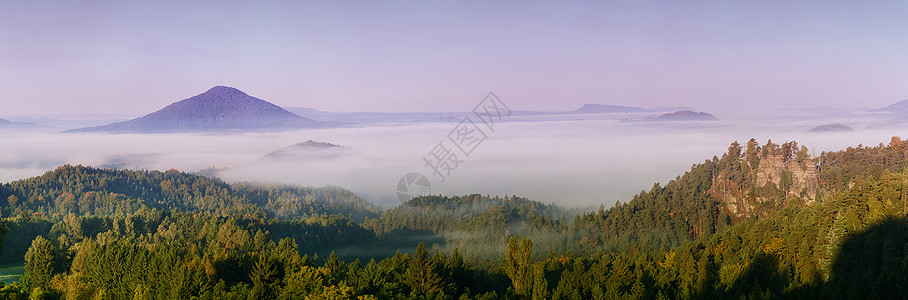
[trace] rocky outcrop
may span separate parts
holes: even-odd
[[[744,159],[740,161],[741,169],[738,176],[733,176],[731,171],[727,170],[717,171],[709,194],[720,201],[731,216],[738,218],[744,218],[752,216],[764,216],[770,211],[795,202],[807,204],[817,200],[819,188],[819,179],[816,159],[808,158],[798,161],[793,158],[786,162],[781,155],[766,155],[754,160]]]
[[[782,156],[772,156],[762,159],[756,171],[756,186],[763,187],[770,183],[783,188],[782,181],[789,177],[791,180],[787,193],[788,196],[795,197],[802,197],[808,203],[815,200],[816,192],[819,188],[818,171],[816,160],[812,159],[806,159],[801,162],[791,160],[787,162],[783,162]]]

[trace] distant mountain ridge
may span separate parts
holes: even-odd
[[[298,115],[323,122],[366,123],[401,122],[458,122],[464,118],[475,115],[472,111],[430,112],[339,112],[323,111],[312,108],[302,107],[287,107],[286,109]],[[631,106],[604,104],[585,104],[577,109],[565,111],[541,111],[519,110],[512,111],[512,116],[558,116],[573,119],[575,114],[623,114],[665,112],[684,110],[691,110],[692,108],[684,106],[647,108]]]
[[[887,106],[883,108],[873,110],[871,111],[882,112],[890,112],[900,114],[908,114],[908,99],[906,99],[894,103]]]
[[[162,132],[244,130],[276,130],[314,127],[320,125],[317,121],[299,116],[271,103],[249,95],[233,87],[215,86],[204,93],[173,103],[159,110],[144,116],[127,121],[114,123],[102,126],[84,128],[66,131],[73,132],[157,133]]]
[[[36,123],[28,122],[15,122],[0,118],[0,128],[38,128],[45,127]]]

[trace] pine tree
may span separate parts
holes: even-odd
[[[324,266],[328,271],[329,278],[334,284],[338,283],[345,277],[343,264],[340,260],[336,253],[332,251],[329,256]]]
[[[826,245],[824,245],[825,255],[824,259],[821,260],[821,266],[823,270],[825,279],[829,279],[831,264],[838,252],[839,246],[843,237],[847,234],[846,223],[844,214],[838,213],[835,221],[829,230],[826,236]]]
[[[508,250],[506,254],[506,273],[511,280],[515,291],[518,295],[525,296],[531,296],[531,290],[533,286],[532,281],[531,265],[532,253],[532,241],[528,239],[522,239],[515,237],[510,237],[508,244]]]
[[[532,299],[537,300],[548,299],[548,283],[545,277],[545,266],[544,262],[537,262],[533,268],[533,280]]]
[[[149,299],[147,300],[153,299],[153,298],[150,292],[147,287],[143,284],[139,284],[135,287],[135,291],[133,297],[134,300],[144,300]]]
[[[270,299],[275,297],[276,289],[281,278],[277,267],[271,259],[266,257],[264,255],[259,257],[249,275],[253,283],[253,294],[259,299]]]
[[[405,281],[410,287],[412,291],[418,294],[423,295],[430,292],[438,292],[440,284],[440,279],[436,271],[435,261],[429,256],[424,244],[420,243],[415,254],[409,263],[405,274]]]
[[[698,289],[701,298],[708,299],[714,297],[713,292],[714,292],[716,280],[715,275],[715,264],[713,254],[702,253],[698,261],[697,269],[698,271]]]
[[[28,291],[36,288],[47,289],[53,274],[54,248],[52,244],[41,236],[37,236],[33,241],[25,256],[25,272],[22,277],[23,285]]]

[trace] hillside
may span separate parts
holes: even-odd
[[[171,170],[166,172],[99,169],[90,167],[65,165],[40,176],[0,185],[0,199],[8,200],[2,207],[5,215],[11,215],[23,211],[32,211],[48,218],[57,219],[71,213],[83,215],[103,215],[135,212],[141,209],[196,211],[222,215],[239,214],[253,216],[271,216],[281,218],[296,218],[324,214],[337,214],[361,220],[367,217],[376,218],[380,209],[350,192],[336,187],[324,187],[318,188],[286,186],[265,186],[242,183],[228,184],[220,180]]]
[[[845,191],[858,180],[883,177],[888,173],[900,173],[908,163],[908,158],[905,154],[906,143],[897,137],[893,137],[888,146],[881,144],[870,148],[862,146],[833,152],[824,152],[816,157],[811,156],[806,146],[800,146],[794,141],[778,144],[769,141],[762,146],[752,138],[744,146],[736,142],[732,143],[725,154],[692,166],[691,170],[664,185],[656,184],[648,191],[642,192],[626,203],[581,218],[574,222],[574,226],[586,226],[606,234],[593,234],[587,239],[593,239],[591,243],[619,249],[644,245],[667,248],[677,246],[684,241],[708,236],[736,224],[769,216],[782,209],[813,204]]]
[[[585,214],[515,196],[421,196],[380,214],[356,196],[338,188],[307,188],[234,184],[185,173],[112,170],[65,166],[39,177],[0,185],[0,208],[9,231],[3,246],[4,260],[24,257],[26,272],[20,283],[0,287],[0,294],[19,297],[47,293],[77,298],[147,296],[151,298],[282,298],[328,297],[373,299],[458,298],[504,299],[695,298],[795,298],[799,299],[900,298],[908,270],[908,195],[904,183],[908,181],[908,143],[895,136],[887,145],[853,147],[814,155],[796,142],[732,143],[721,157],[709,158],[673,180],[644,191],[627,202]]]
[[[278,130],[313,127],[320,125],[316,121],[301,117],[271,103],[251,96],[235,88],[222,86],[216,86],[203,93],[169,105],[157,111],[141,117],[127,121],[114,123],[108,125],[71,130],[66,132],[85,132],[144,133],[201,131],[248,130]]]

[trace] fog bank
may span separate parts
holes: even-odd
[[[277,182],[311,186],[334,185],[349,189],[366,199],[386,207],[397,205],[396,185],[403,175],[412,172],[424,174],[431,181],[431,193],[453,195],[475,193],[495,195],[517,195],[543,202],[575,207],[610,206],[617,201],[625,202],[642,190],[649,190],[655,182],[665,183],[688,170],[692,165],[723,154],[732,141],[744,142],[753,136],[763,145],[768,138],[777,143],[795,139],[815,152],[837,150],[860,144],[871,146],[884,142],[905,129],[900,126],[884,126],[872,119],[846,119],[856,130],[850,132],[812,133],[809,129],[828,120],[822,118],[768,121],[728,115],[719,122],[626,122],[610,119],[543,121],[498,123],[468,157],[461,154],[459,164],[443,182],[423,160],[441,140],[451,146],[446,136],[458,123],[385,124],[371,127],[316,129],[267,133],[169,134],[67,134],[36,130],[25,132],[0,129],[0,181],[5,182],[39,175],[64,163],[108,167],[156,170],[176,169],[190,173],[214,166],[221,178],[230,182],[241,181]],[[308,140],[312,140],[342,145],[351,149],[335,155],[295,156],[289,159],[263,159],[266,154]]]

